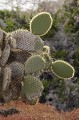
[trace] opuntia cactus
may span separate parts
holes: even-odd
[[[31,105],[32,104],[35,104],[38,100],[42,93],[43,89],[43,85],[39,78],[40,78],[39,75],[44,71],[50,70],[58,77],[62,79],[69,79],[73,77],[75,72],[74,68],[68,63],[64,61],[61,60],[53,61],[51,56],[50,54],[50,50],[49,46],[44,46],[44,41],[39,37],[45,35],[50,29],[52,25],[53,21],[52,17],[51,16],[48,12],[43,12],[38,14],[34,17],[33,18],[30,23],[30,31],[22,29],[19,29],[14,31],[10,33],[7,33],[2,30],[0,30],[0,94],[4,99],[6,102],[9,101],[16,99],[17,99],[20,97],[25,101],[29,101]]]

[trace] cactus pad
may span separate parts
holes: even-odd
[[[43,48],[43,52],[47,53],[48,55],[50,52],[50,47],[48,46],[44,46]]]
[[[22,80],[24,75],[24,65],[18,62],[12,62],[10,65],[12,75],[12,79],[16,80],[19,79],[17,80]]]
[[[53,72],[56,76],[60,78],[65,79],[67,78],[68,79],[72,78],[74,75],[75,70],[74,69],[70,64],[66,62],[61,60],[58,60],[52,63],[52,68]]]
[[[42,39],[40,37],[36,37],[34,50],[36,51],[34,52],[39,52],[43,50],[44,43]]]
[[[39,55],[33,55],[35,56],[31,56],[25,63],[25,72],[26,74],[29,73],[37,72],[43,69],[44,65],[44,61],[45,62],[43,58]]]
[[[46,34],[50,29],[52,25],[53,21],[51,15],[47,12],[43,12],[41,13],[40,13],[33,17],[33,18],[30,23],[30,30],[34,35],[38,35],[42,36]]]
[[[11,37],[16,40],[16,48],[22,50],[29,51],[27,52],[31,51],[34,51],[35,42],[36,36],[32,34],[32,33],[27,30],[24,30],[20,29],[15,31],[14,30],[11,34]]]
[[[34,98],[40,97],[43,89],[43,85],[41,81],[38,79],[32,76],[26,76],[24,79],[22,87],[22,97],[26,98],[25,99],[30,101],[36,99]]]

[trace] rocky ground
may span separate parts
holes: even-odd
[[[12,108],[18,109],[16,111],[18,110],[19,112],[14,113],[16,112],[13,113],[15,114],[12,114],[10,110],[10,112],[11,114],[8,115],[7,117],[0,114],[0,120],[79,120],[79,109],[74,109],[73,111],[69,112],[65,112],[61,111],[61,112],[57,110],[52,106],[44,104],[40,104],[40,103],[37,104],[32,106],[28,104],[26,104],[20,101],[15,102],[14,100],[14,102],[12,101],[11,103],[5,104],[2,106],[0,106],[0,111],[5,109],[6,110]]]

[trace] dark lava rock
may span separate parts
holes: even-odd
[[[5,116],[3,117],[8,117],[6,116],[11,115],[21,112],[19,111],[18,110],[14,108],[11,108],[7,110],[0,110],[0,115]]]

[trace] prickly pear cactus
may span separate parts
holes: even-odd
[[[19,99],[17,98],[21,97],[23,101],[29,101],[31,105],[35,104],[39,101],[39,97],[41,96],[43,89],[43,85],[39,78],[40,74],[41,73],[45,71],[53,71],[54,74],[58,77],[64,79],[69,79],[73,77],[75,72],[74,68],[68,63],[64,61],[60,60],[56,61],[53,61],[50,54],[50,50],[49,46],[44,46],[44,41],[39,37],[45,35],[50,29],[52,25],[53,21],[52,17],[51,16],[48,12],[43,12],[38,14],[34,17],[33,18],[30,23],[30,31],[22,29],[19,29],[14,31],[10,33],[6,33],[6,32],[0,29],[0,93],[1,97],[3,97],[5,102],[10,102],[8,101]]]

